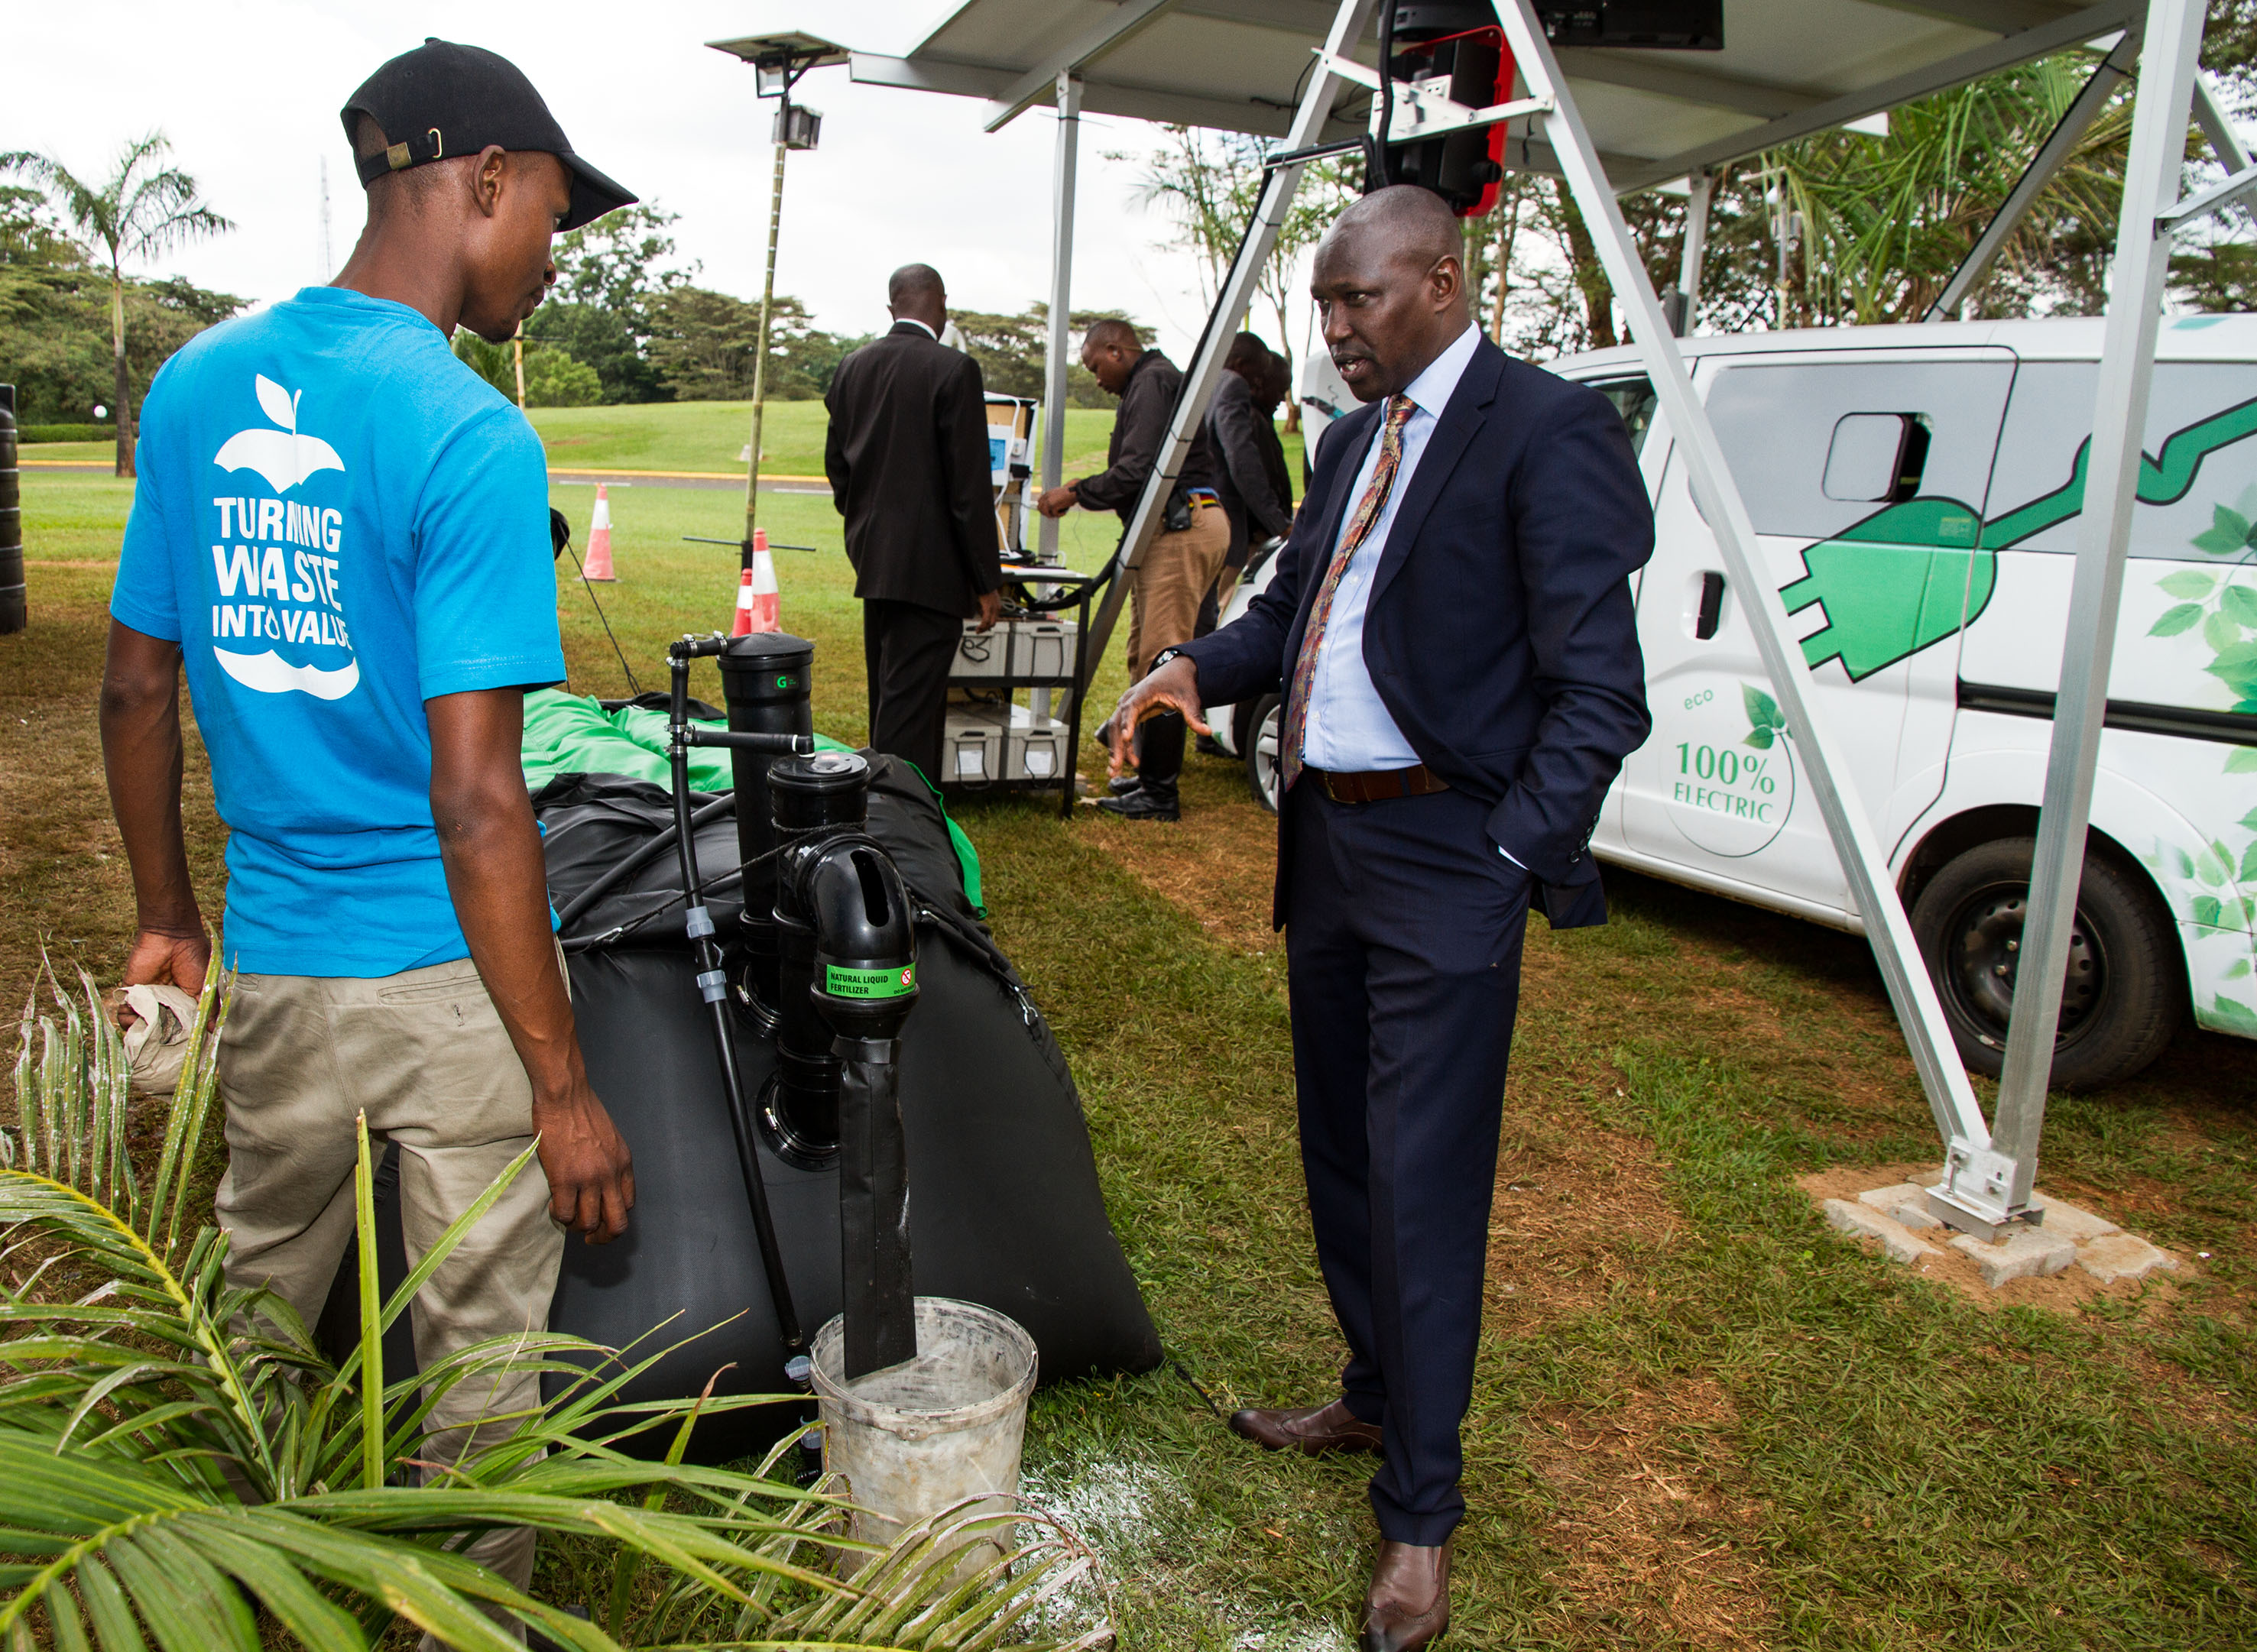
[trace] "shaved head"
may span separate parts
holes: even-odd
[[[1325,344],[1344,381],[1361,401],[1369,401],[1400,392],[1471,325],[1464,280],[1462,226],[1440,197],[1417,186],[1392,186],[1364,196],[1343,211],[1319,244],[1313,258],[1312,294],[1318,305]]]
[[[1133,354],[1141,352],[1143,345],[1136,328],[1127,321],[1115,318],[1105,318],[1093,322],[1087,329],[1084,341],[1085,351],[1093,347],[1122,349]]]
[[[931,266],[918,262],[903,265],[893,272],[888,282],[888,307],[896,321],[914,321],[925,325],[937,336],[947,326],[945,290],[941,276]]]
[[[1408,262],[1422,272],[1441,258],[1462,257],[1464,226],[1440,196],[1417,185],[1390,186],[1360,198],[1341,213],[1320,244],[1320,258],[1327,247]]]
[[[929,298],[935,301],[945,300],[945,285],[938,272],[930,266],[921,263],[913,263],[898,268],[888,279],[888,301],[898,312],[909,302]]]

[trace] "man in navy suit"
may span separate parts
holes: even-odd
[[[1605,921],[1588,844],[1608,787],[1650,730],[1629,578],[1652,554],[1652,512],[1623,423],[1606,399],[1504,356],[1470,323],[1458,223],[1437,195],[1401,185],[1369,194],[1342,214],[1315,253],[1313,287],[1328,350],[1362,406],[1321,440],[1308,493],[1271,586],[1235,623],[1168,654],[1123,696],[1114,722],[1116,766],[1141,718],[1282,691],[1280,846],[1273,918],[1286,934],[1303,1161],[1320,1264],[1348,1352],[1340,1397],[1311,1408],[1241,1411],[1231,1426],[1269,1449],[1380,1453],[1369,1494],[1382,1537],[1361,1645],[1371,1652],[1425,1648],[1447,1624],[1450,1534],[1464,1512],[1459,1427],[1470,1399],[1503,1090],[1527,912],[1534,900],[1557,928]]]

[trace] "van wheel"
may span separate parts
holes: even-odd
[[[1267,693],[1255,702],[1243,725],[1247,732],[1241,741],[1249,787],[1256,801],[1273,815],[1278,808],[1278,752],[1282,708],[1279,695]]]
[[[2051,1075],[2055,1088],[2090,1091],[2123,1081],[2148,1065],[2168,1044],[2182,1015],[2182,964],[2174,927],[2152,894],[2133,874],[2106,858],[2089,854],[2084,858]],[[1994,1077],[2002,1070],[2013,993],[2027,911],[2035,839],[2023,836],[1980,844],[1947,863],[1924,886],[1911,913],[1911,924],[1966,1067]]]

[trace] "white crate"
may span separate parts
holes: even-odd
[[[1001,624],[983,633],[976,630],[976,622],[967,620],[960,635],[958,653],[950,671],[952,679],[1002,678],[1010,674],[1012,644],[1008,629]]]
[[[1053,620],[1029,620],[1012,623],[1010,674],[1018,678],[1041,678],[1064,681],[1071,678],[1077,633],[1075,622]]]
[[[1006,738],[1001,711],[980,708],[951,707],[945,724],[942,786],[994,785],[1005,778]]]
[[[1013,781],[1056,782],[1066,767],[1070,731],[1067,724],[1054,718],[1035,719],[1027,707],[1013,706],[1007,734],[1002,768],[1005,779]]]

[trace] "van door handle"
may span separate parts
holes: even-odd
[[[1722,602],[1725,588],[1725,579],[1720,571],[1708,570],[1701,574],[1702,584],[1695,631],[1695,640],[1712,639],[1717,633],[1720,624]]]

